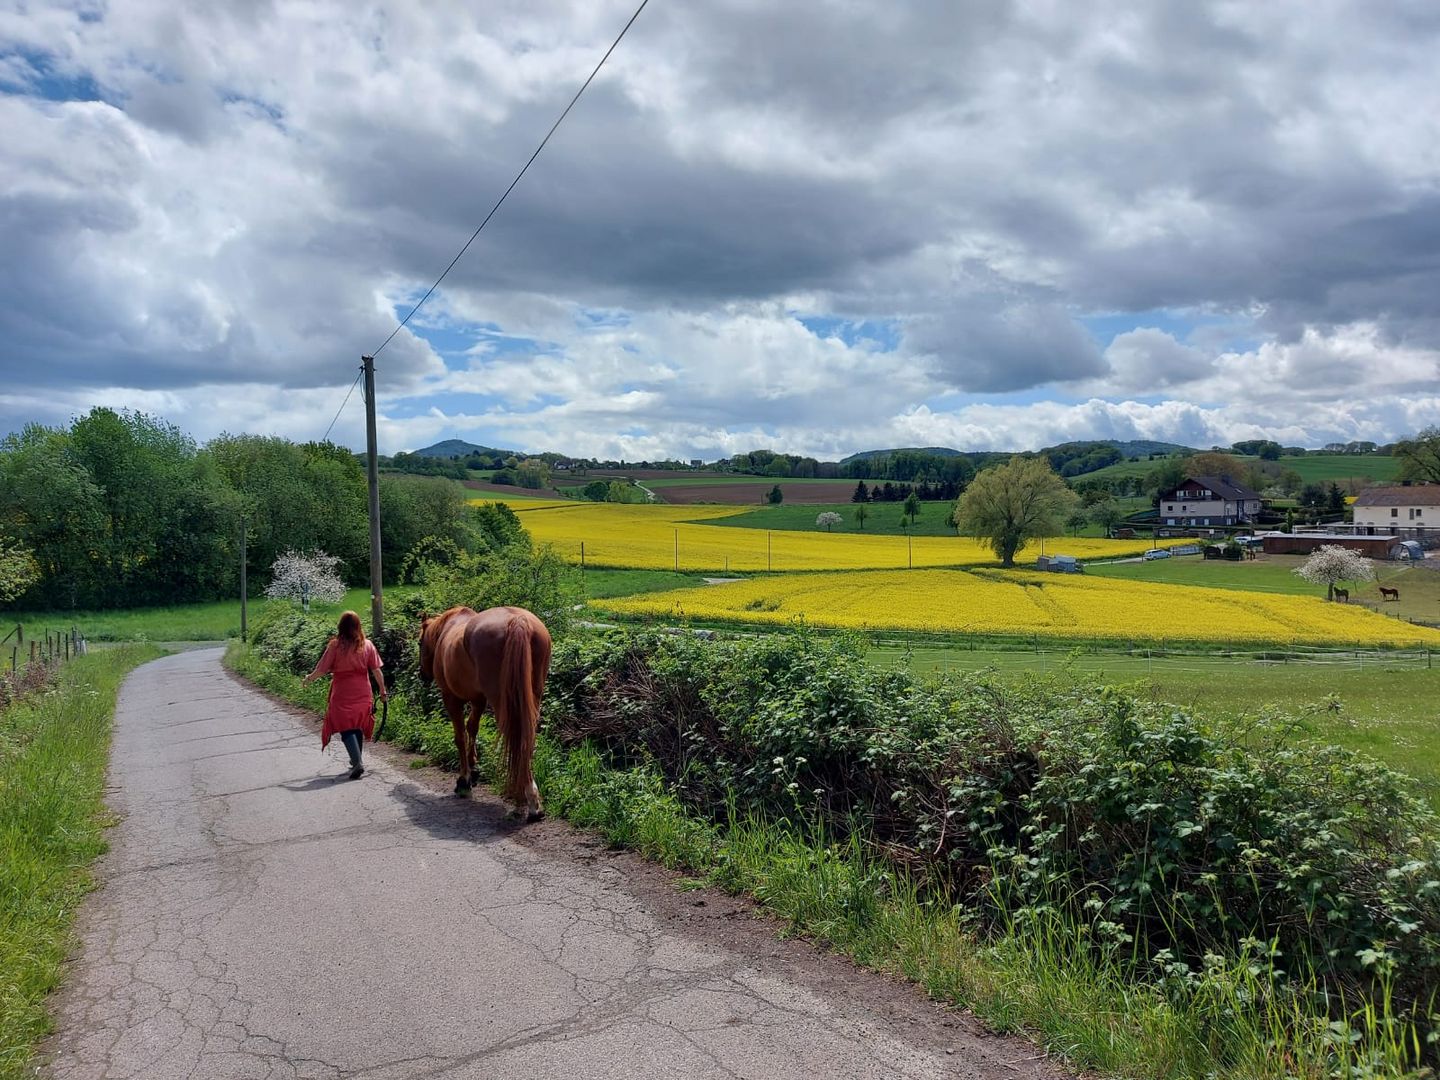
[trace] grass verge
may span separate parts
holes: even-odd
[[[1421,1050],[1403,1041],[1406,1028],[1368,1006],[1346,1011],[1348,1023],[1303,1008],[1301,995],[1275,992],[1272,959],[1258,953],[1233,957],[1166,979],[1136,969],[1148,959],[1098,956],[1084,926],[1072,925],[1038,907],[995,931],[979,934],[970,912],[949,903],[921,877],[912,876],[856,833],[836,843],[802,813],[772,820],[721,808],[716,818],[700,816],[682,804],[658,773],[647,767],[616,769],[590,744],[566,748],[542,734],[534,765],[549,811],[690,877],[683,883],[751,894],[797,933],[873,969],[905,976],[941,1002],[971,1010],[998,1031],[1027,1033],[1074,1066],[1111,1075],[1163,1080],[1183,1078],[1408,1076]],[[440,763],[454,761],[449,726],[440,719],[426,723],[399,694],[391,700],[389,733],[395,741]],[[299,679],[233,643],[225,660],[232,669],[293,702],[319,710],[324,691],[299,686]],[[482,736],[480,769],[494,775],[489,739]]]
[[[131,646],[91,653],[63,667],[53,690],[43,691],[0,713],[0,1079],[15,1080],[25,1075],[35,1047],[51,1028],[44,1001],[60,980],[63,962],[71,943],[71,921],[81,899],[91,887],[90,863],[107,848],[102,833],[107,824],[102,800],[112,718],[119,685],[131,668],[164,654],[156,647]]]

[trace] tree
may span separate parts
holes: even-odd
[[[1337,483],[1331,482],[1327,491],[1326,502],[1326,510],[1337,513],[1343,512],[1346,506],[1344,493]]]
[[[1347,581],[1366,581],[1374,579],[1374,571],[1372,562],[1355,551],[1336,545],[1326,545],[1316,549],[1294,573],[1313,584],[1327,586],[1327,600],[1333,601],[1335,585]]]
[[[767,495],[767,500],[770,505],[780,505],[783,500],[783,492],[777,483]]]
[[[951,519],[957,528],[979,540],[987,541],[1004,566],[1014,566],[1014,556],[1028,539],[1059,533],[1062,521],[1078,500],[1044,458],[1013,457],[1006,463],[979,473],[956,503]]]
[[[856,491],[852,494],[851,501],[857,503],[864,503],[870,500],[870,496],[867,487],[863,479],[857,483]]]
[[[1244,463],[1232,455],[1222,452],[1207,451],[1193,455],[1183,462],[1184,470],[1190,477],[1205,476],[1238,478],[1243,474]]]
[[[854,517],[859,528],[863,530],[865,521],[869,512],[866,504],[862,502],[855,506]]]
[[[27,548],[0,535],[0,604],[7,604],[16,600],[33,586],[40,578],[41,572],[32,552]]]
[[[842,522],[841,514],[831,511],[826,511],[818,515],[816,521],[817,526],[823,526],[828,533],[833,526]]]
[[[608,489],[609,485],[604,480],[592,480],[582,488],[582,496],[589,501],[602,502],[607,500]]]
[[[345,588],[338,572],[339,558],[319,551],[307,556],[290,550],[277,558],[272,566],[272,581],[265,591],[266,596],[275,599],[286,599],[299,602],[307,613],[311,599],[336,602],[344,598]]]
[[[912,491],[905,499],[903,507],[903,517],[907,517],[912,524],[917,519],[921,509],[921,504],[918,495]]]
[[[1398,441],[1393,447],[1392,455],[1400,460],[1399,479],[1420,480],[1440,484],[1440,426],[1432,425],[1420,431],[1412,438]]]
[[[1113,531],[1124,518],[1124,512],[1117,501],[1113,499],[1108,499],[1095,504],[1090,511],[1090,520],[1104,529],[1107,537],[1111,536]]]
[[[1086,525],[1089,520],[1085,514],[1077,510],[1069,515],[1065,523],[1067,527],[1071,528],[1073,537],[1078,534],[1078,529]]]

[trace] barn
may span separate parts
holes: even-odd
[[[1300,534],[1270,534],[1263,537],[1263,551],[1267,554],[1282,554],[1307,555],[1322,546],[1337,546],[1356,551],[1370,558],[1387,559],[1399,557],[1400,539],[1392,536],[1372,536],[1329,533],[1304,533]]]

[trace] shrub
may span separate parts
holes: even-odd
[[[991,923],[1009,927],[1061,917],[1082,928],[1093,948],[1178,985],[1200,982],[1219,959],[1262,963],[1267,979],[1335,994],[1389,996],[1403,1009],[1428,1011],[1440,955],[1440,847],[1435,820],[1400,775],[1359,755],[1297,738],[1296,720],[1265,716],[1244,731],[1209,726],[1189,713],[1067,674],[1014,688],[985,673],[926,680],[868,665],[857,643],[797,634],[712,642],[676,634],[639,634],[565,642],[557,652],[548,694],[551,728],[566,742],[592,741],[614,764],[654,767],[683,801],[718,817],[728,806],[810,824],[835,836],[860,836],[923,875],[937,894]]]

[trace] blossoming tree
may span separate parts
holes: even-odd
[[[278,557],[272,567],[273,579],[265,591],[266,597],[298,601],[307,613],[311,599],[333,602],[343,599],[346,590],[338,572],[340,558],[317,551],[309,555],[289,551]]]
[[[1313,584],[1327,586],[1327,600],[1334,601],[1336,584],[1348,581],[1367,581],[1375,578],[1372,562],[1355,551],[1336,545],[1324,545],[1312,552],[1301,566],[1293,572]]]

